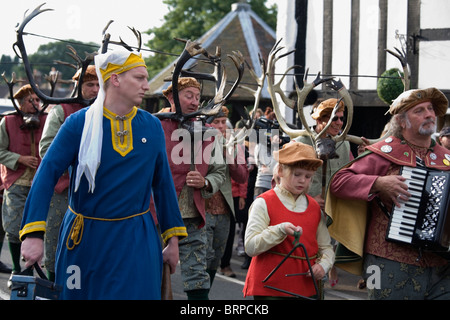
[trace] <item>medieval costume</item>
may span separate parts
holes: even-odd
[[[181,128],[180,122],[169,119],[161,121],[165,136],[167,153],[170,155],[169,160],[172,177],[174,182],[182,218],[188,232],[188,236],[179,242],[180,263],[183,288],[189,299],[200,300],[208,299],[210,284],[210,277],[206,270],[206,250],[207,242],[206,231],[204,227],[206,222],[205,199],[209,198],[218,191],[225,178],[226,167],[223,161],[221,149],[216,139],[210,134],[201,135],[191,134],[188,130]],[[198,171],[208,184],[201,189],[188,186],[186,180],[187,174],[192,171]],[[196,79],[187,77],[178,79],[178,92],[194,87],[199,89],[200,85]],[[167,98],[172,91],[172,85],[162,92]],[[195,126],[201,126],[201,122],[193,122],[189,125]]]
[[[17,273],[21,271],[20,260],[20,248],[19,231],[26,199],[30,189],[36,170],[19,162],[19,158],[23,156],[31,156],[37,158],[38,166],[41,160],[38,153],[39,143],[47,116],[46,113],[39,113],[39,124],[35,127],[30,127],[26,125],[21,114],[15,113],[4,116],[0,123],[0,163],[1,177],[4,189],[2,212],[2,222],[9,244],[13,265],[12,273]],[[29,103],[35,93],[32,90],[30,85],[25,85],[15,93],[14,98],[18,100],[21,107],[25,103]]]
[[[383,266],[382,274],[387,278],[381,278],[381,282],[390,286],[384,290],[377,290],[375,298],[412,299],[416,297],[429,295],[430,299],[436,298],[432,292],[433,288],[423,284],[431,283],[440,277],[448,280],[440,283],[441,290],[436,288],[440,293],[450,292],[450,276],[448,272],[440,273],[448,269],[448,261],[436,253],[424,251],[412,245],[386,241],[386,234],[389,222],[389,214],[392,209],[393,203],[382,203],[376,193],[371,193],[371,189],[378,176],[398,175],[402,166],[412,167],[423,166],[427,168],[446,171],[450,170],[450,153],[433,140],[428,148],[421,147],[411,144],[407,140],[392,136],[367,147],[368,151],[344,168],[336,173],[331,182],[326,204],[326,211],[333,221],[329,228],[331,236],[341,244],[336,253],[336,260],[341,268],[358,275],[368,276],[365,271],[369,265]],[[447,107],[447,102],[444,96],[444,101],[431,98],[437,90],[418,91],[417,98],[413,91],[406,93],[411,95],[408,100],[391,106],[391,110],[395,107],[403,110],[420,102],[431,100],[438,116],[442,114],[442,106],[445,105],[444,114]],[[396,293],[391,290],[392,286],[396,286]],[[408,279],[409,275],[414,279],[413,283]]]
[[[150,114],[135,107],[126,115],[118,116],[103,106],[104,94],[102,86],[99,95],[93,105],[74,114],[67,118],[47,152],[38,171],[25,208],[21,234],[22,239],[33,233],[45,231],[48,209],[55,185],[66,169],[70,167],[69,207],[62,222],[56,260],[56,283],[62,286],[62,299],[161,299],[162,259],[160,237],[149,209],[151,194],[154,200],[163,242],[174,236],[185,237],[186,233],[179,211],[173,181],[167,178],[170,174],[163,133],[159,120]],[[97,75],[106,81],[112,73],[121,73],[138,66],[145,66],[141,56],[133,53],[114,53],[96,56]]]
[[[245,152],[242,145],[233,145],[227,149],[225,137],[223,135],[227,133],[223,131],[219,137],[219,143],[222,147],[224,160],[226,164],[225,180],[221,185],[219,191],[215,193],[212,197],[206,200],[206,228],[208,240],[207,251],[207,270],[210,276],[210,282],[212,284],[226,247],[230,229],[231,223],[235,223],[235,213],[234,202],[232,192],[232,179],[238,183],[243,184],[247,182],[248,176],[248,171],[245,159]],[[227,107],[223,106],[221,111],[214,118],[223,120],[228,118],[228,111]],[[212,126],[218,129],[215,125],[213,120]],[[235,236],[233,232],[232,237]]]
[[[329,234],[324,221],[321,217],[320,207],[315,200],[304,192],[297,197],[286,188],[282,179],[280,184],[256,198],[250,209],[245,238],[245,249],[248,255],[253,257],[248,271],[244,288],[244,296],[267,297],[292,297],[293,295],[266,287],[266,285],[290,292],[305,297],[317,297],[316,287],[311,277],[305,276],[309,270],[305,253],[301,247],[297,247],[273,275],[263,284],[264,279],[281,263],[293,247],[294,240],[298,240],[305,246],[311,265],[320,264],[326,273],[334,263],[334,255]],[[317,159],[313,148],[298,142],[287,143],[279,152],[274,153],[280,164],[293,165],[299,162],[315,171],[322,164],[322,160]],[[288,222],[301,227],[303,231],[299,239],[295,239],[292,235],[286,235],[285,226]],[[299,276],[286,277],[285,274],[305,273]]]

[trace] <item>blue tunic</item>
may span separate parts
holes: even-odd
[[[104,109],[103,128],[102,160],[96,176],[94,193],[88,193],[88,183],[83,175],[78,191],[74,192],[75,174],[71,175],[69,194],[69,206],[61,226],[59,243],[56,256],[56,282],[63,287],[61,299],[160,299],[162,272],[162,254],[160,237],[166,240],[172,236],[187,236],[181,216],[166,153],[164,134],[159,120],[145,111],[135,108],[127,116],[125,121],[118,121],[113,114]],[[54,187],[62,173],[69,167],[75,171],[78,163],[78,153],[84,121],[86,108],[67,118],[51,145],[37,172],[26,203],[20,234],[21,238],[30,232],[44,231],[47,214]],[[148,209],[153,195],[160,231],[159,233],[154,220]],[[74,238],[70,238],[71,229],[77,225],[81,228]],[[124,134],[117,135],[118,130]]]

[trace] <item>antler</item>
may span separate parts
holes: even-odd
[[[388,49],[384,49],[386,51],[397,58],[400,62],[402,66],[404,72],[404,76],[402,77],[402,81],[404,85],[404,91],[406,91],[410,89],[410,76],[409,67],[407,61],[406,53],[403,47],[401,52],[398,48],[393,48],[398,52],[396,53]]]
[[[17,56],[21,58],[23,61],[28,79],[32,89],[41,100],[48,105],[49,104],[74,103],[79,103],[85,105],[90,105],[94,100],[88,100],[83,98],[81,92],[81,84],[79,87],[77,96],[68,98],[57,98],[46,95],[39,89],[34,79],[23,39],[24,30],[26,25],[36,16],[44,12],[54,10],[52,9],[41,9],[45,2],[37,7],[28,15],[26,15],[27,11],[25,12],[23,21],[18,27],[16,31],[17,35],[17,41],[13,44],[13,48]],[[70,56],[82,65],[82,69],[80,78],[81,80],[87,67],[93,60],[96,53],[87,54],[85,59],[82,59],[75,54]],[[16,48],[20,51],[21,55],[18,54]]]
[[[278,57],[275,55],[284,48],[277,48],[281,40],[279,40],[272,49],[269,58],[267,75],[268,85],[268,89],[272,102],[276,116],[282,130],[293,139],[300,136],[310,136],[314,143],[321,138],[331,124],[331,121],[337,111],[338,106],[335,107],[329,121],[324,129],[318,134],[309,128],[304,112],[304,104],[308,95],[314,88],[320,84],[331,81],[330,87],[338,92],[347,107],[348,115],[347,123],[342,133],[331,140],[337,142],[346,140],[358,144],[362,144],[365,142],[359,137],[347,134],[351,126],[353,117],[353,103],[350,94],[340,80],[336,81],[331,77],[322,78],[320,72],[312,83],[307,83],[308,72],[308,68],[304,76],[302,89],[296,84],[298,114],[302,124],[305,129],[300,130],[292,129],[287,125],[280,111],[279,105],[276,98],[276,94],[280,95],[284,103],[289,107],[294,108],[295,102],[287,98],[284,94],[280,86],[287,73],[296,66],[291,67],[285,72],[280,81],[275,85],[272,80],[274,73],[275,65],[278,60],[293,52],[289,52]],[[370,144],[377,142],[381,139],[368,139]]]
[[[297,103],[298,113],[302,124],[305,129],[311,137],[316,137],[317,133],[309,128],[304,112],[304,104],[310,92],[316,87],[321,84],[332,80],[332,77],[322,78],[320,71],[317,75],[315,79],[312,83],[308,83],[307,80],[309,69],[308,68],[305,73],[303,81],[303,88],[299,91],[299,87],[296,83],[296,89],[298,98],[297,99]],[[322,134],[322,131],[319,135],[319,138]],[[330,122],[328,126],[332,123]]]
[[[260,77],[257,76],[255,71],[251,65],[245,60],[251,76],[255,81],[257,85],[257,89],[255,90],[246,86],[240,85],[239,84],[239,88],[243,89],[251,93],[255,98],[253,109],[251,118],[249,114],[244,106],[243,110],[246,115],[246,122],[244,127],[240,129],[237,133],[233,132],[229,138],[226,147],[230,147],[234,144],[238,144],[242,142],[246,137],[249,131],[250,131],[254,128],[256,117],[256,111],[259,106],[263,89],[264,89],[265,80],[266,76],[266,63],[259,53],[258,56],[262,72]]]
[[[280,95],[283,101],[286,105],[295,106],[295,102],[286,97],[280,86],[286,75],[293,67],[290,67],[284,74],[281,79],[276,85],[273,83],[273,79],[275,72],[275,65],[278,60],[292,53],[294,51],[291,51],[278,57],[276,56],[278,52],[285,48],[283,47],[277,47],[281,41],[281,38],[274,46],[270,52],[267,69],[267,75],[268,91],[270,95],[275,114],[282,130],[293,139],[300,136],[313,135],[313,132],[310,130],[303,113],[303,105],[307,95],[313,89],[315,85],[305,83],[304,88],[300,91],[297,85],[298,99],[298,105],[300,118],[305,129],[299,130],[290,128],[286,123],[281,113],[276,94]]]
[[[179,121],[183,124],[188,120],[200,116],[212,116],[217,114],[221,108],[231,96],[237,87],[242,78],[244,70],[244,64],[241,52],[234,52],[228,56],[233,62],[238,72],[238,76],[228,93],[224,94],[225,87],[227,82],[227,73],[225,67],[222,65],[220,57],[220,48],[216,48],[216,55],[211,55],[203,48],[199,42],[177,39],[177,40],[187,43],[175,66],[172,77],[172,82],[173,98],[176,112],[158,113],[154,115],[161,119],[173,119]],[[208,104],[195,112],[188,114],[183,114],[182,112],[178,94],[178,80],[181,74],[197,78],[208,80],[214,80],[216,83],[216,94],[214,98],[210,100]],[[196,73],[191,71],[184,71],[183,68],[187,61],[193,57],[202,53],[216,68],[213,74]]]
[[[333,111],[329,121],[327,124],[326,129],[330,126],[333,118],[338,108],[339,102],[343,99],[346,106],[347,106],[347,118],[346,125],[343,130],[341,134],[333,138],[334,142],[344,141],[350,128],[352,124],[353,118],[353,102],[348,91],[344,85],[341,80],[335,81],[334,78],[331,82],[330,87],[339,93],[342,98],[341,100],[339,100]],[[326,132],[325,128],[324,129]]]
[[[40,123],[40,116],[45,110],[48,106],[48,104],[44,104],[41,108],[35,105],[34,101],[32,99],[31,103],[36,112],[37,113],[27,113],[22,111],[17,105],[14,98],[13,88],[17,83],[25,81],[23,80],[17,80],[14,72],[12,73],[12,77],[11,81],[8,81],[3,71],[2,76],[7,85],[9,89],[10,99],[12,102],[13,106],[17,112],[23,119],[23,127],[29,129],[35,129],[39,127]],[[56,75],[52,75],[46,76],[46,80],[50,83],[51,89],[51,94],[53,94],[58,78],[58,72]]]
[[[120,36],[119,37],[119,41],[111,41],[111,35],[106,31],[109,27],[114,21],[115,20],[110,20],[105,27],[102,32],[103,37],[101,51],[102,54],[107,52],[109,44],[119,45],[123,47],[129,51],[133,51],[133,47],[124,42]],[[137,40],[137,47],[135,48],[137,52],[141,52],[140,51],[142,47],[142,39],[141,32],[136,29],[133,27],[128,26],[128,30],[129,28],[135,36]]]
[[[409,67],[407,61],[406,53],[403,48],[401,52],[398,48],[394,48],[397,52],[387,49],[384,50],[397,58],[400,62],[402,66],[404,72],[404,76],[402,77],[402,81],[404,85],[404,91],[410,90],[410,76]],[[385,139],[392,134],[389,128],[382,137],[375,139],[367,139],[369,145],[381,141]],[[352,135],[348,135],[346,139],[347,140],[356,144],[362,144],[364,143],[361,138]]]
[[[2,77],[6,83],[9,89],[10,99],[12,102],[14,108],[22,117],[26,114],[25,113],[21,111],[19,107],[17,105],[14,98],[13,97],[14,95],[13,88],[16,83],[22,82],[25,80],[20,80],[16,79],[16,75],[14,71],[12,74],[12,76],[11,81],[8,81],[5,75],[5,72],[3,72],[2,75]]]
[[[259,53],[258,56],[262,72],[260,77],[257,76],[256,73],[253,68],[249,65],[247,61],[246,61],[250,74],[255,81],[257,85],[257,89],[255,90],[252,89],[248,87],[240,85],[239,87],[251,93],[252,93],[255,98],[255,100],[252,112],[252,118],[248,120],[253,128],[255,118],[256,116],[256,111],[259,106],[262,94],[264,87],[266,76],[266,63]]]

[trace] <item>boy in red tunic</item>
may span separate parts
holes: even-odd
[[[334,263],[334,254],[330,237],[317,202],[311,197],[306,194],[312,178],[317,170],[322,164],[312,147],[298,142],[291,142],[273,155],[279,162],[278,175],[280,179],[280,183],[270,190],[259,196],[253,203],[249,211],[249,218],[245,238],[245,248],[248,255],[254,257],[249,268],[243,292],[245,296],[253,296],[257,299],[267,297],[292,297],[292,295],[280,291],[265,287],[266,285],[277,288],[306,297],[313,297],[317,294],[302,247],[298,247],[271,277],[267,282],[262,282],[293,248],[295,232],[300,234],[299,240],[305,247],[311,262],[314,279],[322,279]],[[306,273],[305,275],[286,277],[285,274]]]

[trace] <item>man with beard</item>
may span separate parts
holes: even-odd
[[[12,97],[17,100],[21,114],[18,112],[4,116],[0,122],[0,174],[4,189],[2,209],[2,224],[8,241],[12,262],[12,273],[8,283],[8,287],[12,286],[12,276],[22,271],[20,262],[21,254],[20,255],[21,243],[19,237],[19,233],[25,202],[28,196],[33,179],[37,169],[41,162],[38,152],[39,142],[47,116],[46,113],[39,113],[39,121],[36,125],[31,124],[24,120],[24,115],[36,114],[41,107],[41,101],[28,83],[19,89]]]
[[[384,140],[366,147],[367,151],[347,167],[337,172],[330,183],[330,193],[326,203],[326,210],[333,220],[329,233],[341,244],[360,257],[359,261],[353,262],[353,267],[360,266],[355,271],[369,277],[375,270],[379,270],[376,283],[368,287],[369,299],[450,299],[450,266],[448,260],[433,252],[423,250],[413,245],[386,240],[390,212],[394,206],[399,206],[411,197],[411,192],[400,172],[400,167],[424,167],[436,170],[450,171],[450,152],[435,142],[431,137],[436,129],[436,118],[445,114],[448,107],[448,101],[442,92],[434,88],[405,91],[392,104],[389,111],[393,116],[390,122],[392,135]],[[370,215],[365,214],[366,208]]]

